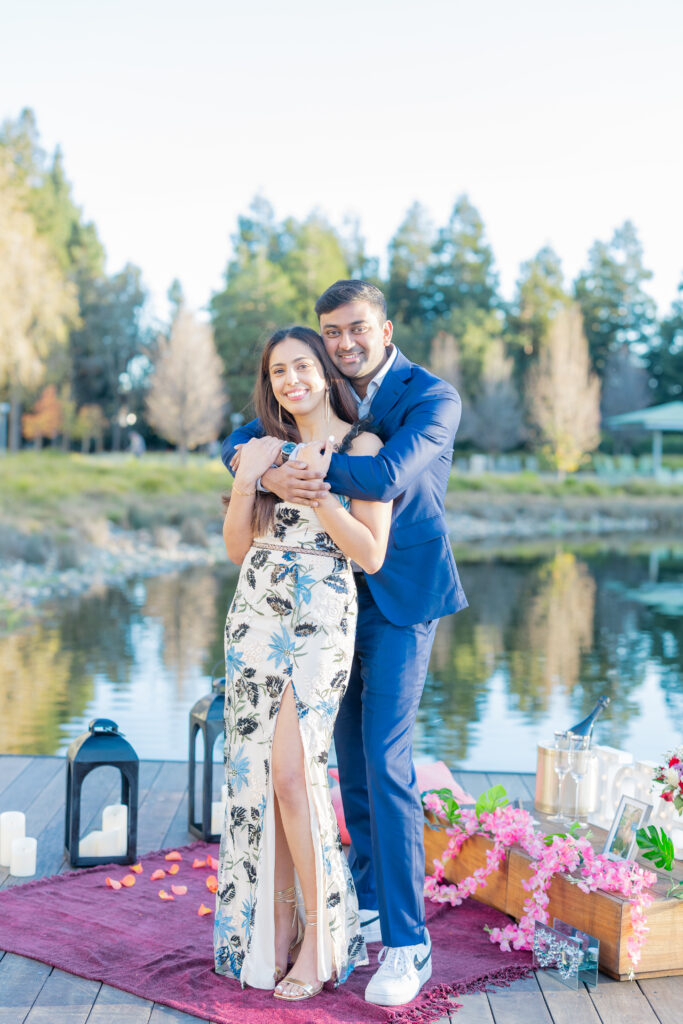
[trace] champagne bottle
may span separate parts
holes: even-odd
[[[591,736],[594,725],[596,720],[603,710],[610,702],[610,698],[604,695],[599,697],[597,702],[591,713],[585,718],[575,725],[571,727],[569,731],[578,736]]]

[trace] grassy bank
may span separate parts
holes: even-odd
[[[590,476],[570,476],[562,480],[546,475],[530,472],[500,475],[496,474],[458,474],[453,471],[449,483],[449,492],[479,493],[497,495],[535,495],[555,499],[563,499],[575,497],[615,498],[624,497],[640,497],[674,499],[683,499],[683,484],[667,485],[646,477],[636,477],[613,482]]]

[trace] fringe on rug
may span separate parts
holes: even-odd
[[[448,1016],[448,1011],[456,1010],[459,1006],[453,999],[469,993],[490,991],[492,986],[507,986],[513,982],[530,975],[533,971],[532,966],[512,965],[489,973],[464,985],[453,986],[444,984],[437,985],[423,997],[424,1001],[417,1007],[395,1011],[388,1019],[394,1024],[431,1024]]]

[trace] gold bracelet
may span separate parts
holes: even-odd
[[[256,492],[256,489],[249,491],[240,490],[233,482],[232,488],[232,492],[242,496],[254,496]]]

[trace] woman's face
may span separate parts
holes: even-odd
[[[292,337],[287,337],[273,348],[270,357],[269,372],[272,389],[276,399],[283,408],[295,416],[307,414],[316,409],[323,400],[326,388],[326,384],[321,363],[306,343]]]

